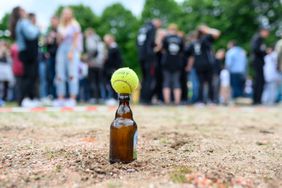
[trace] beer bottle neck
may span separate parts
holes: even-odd
[[[118,97],[119,101],[119,105],[124,104],[124,105],[128,105],[129,107],[130,95],[128,94],[119,94]]]
[[[132,112],[130,108],[129,103],[130,98],[129,94],[119,94],[118,98],[119,100],[119,106],[116,112],[116,118],[120,117],[123,118],[132,119]]]

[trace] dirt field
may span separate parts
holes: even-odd
[[[138,161],[126,165],[118,164],[111,165],[108,163],[109,131],[110,124],[114,117],[115,110],[107,107],[99,107],[99,110],[92,112],[43,112],[21,113],[0,113],[0,187],[71,187],[75,188],[84,187],[195,187],[206,187],[210,186],[223,188],[228,187],[282,187],[282,107],[271,108],[261,107],[254,108],[250,107],[232,107],[228,108],[220,107],[197,108],[191,107],[154,107],[132,106],[139,133],[138,148]]]

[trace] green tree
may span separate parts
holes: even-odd
[[[0,27],[1,33],[0,38],[8,39],[9,37],[7,35],[7,33],[6,33],[9,28],[9,20],[10,14],[8,13],[6,13],[2,18],[0,22]]]
[[[139,66],[137,62],[137,53],[135,44],[138,27],[138,23],[136,18],[131,11],[127,10],[124,6],[119,3],[117,3],[107,7],[105,10],[104,10],[100,19],[101,23],[97,29],[99,34],[104,35],[107,33],[113,34],[116,38],[117,42],[121,49],[123,56],[124,61],[124,65],[129,67],[139,72]]]
[[[154,18],[159,18],[163,20],[164,25],[166,25],[171,22],[175,22],[180,18],[181,10],[180,6],[177,4],[175,0],[146,0],[145,3],[142,13],[141,20],[142,23],[146,22]]]
[[[97,28],[99,24],[99,17],[95,15],[90,7],[79,4],[81,5],[71,5],[67,7],[69,7],[73,10],[74,16],[80,24],[83,32],[87,27]],[[55,15],[59,16],[61,13],[64,7],[65,6],[61,6],[55,11]]]
[[[222,47],[226,47],[226,43],[231,39],[235,39],[245,48],[249,51],[249,44],[252,36],[258,29],[260,25],[267,22],[271,25],[274,30],[277,30],[281,21],[281,3],[277,0],[238,0],[234,1],[226,0],[185,0],[182,5],[182,14],[179,21],[181,25],[184,25],[184,29],[187,33],[195,28],[200,24],[204,23],[212,27],[217,28],[222,31],[222,35],[216,43],[216,48]],[[274,41],[275,36],[273,32],[269,41]]]

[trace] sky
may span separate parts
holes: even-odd
[[[0,20],[4,15],[5,13],[9,12],[16,6],[20,6],[24,8],[27,12],[33,12],[37,15],[38,23],[42,28],[44,28],[48,26],[49,20],[50,18],[54,13],[58,6],[63,5],[83,4],[91,7],[94,13],[98,15],[101,15],[104,9],[108,6],[112,4],[117,2],[121,3],[128,9],[132,11],[132,13],[136,15],[136,16],[140,15],[143,8],[144,2],[146,0],[0,0]]]
[[[20,6],[24,8],[27,12],[31,12],[36,13],[39,26],[43,29],[48,26],[50,17],[53,15],[58,6],[62,5],[79,4],[83,4],[91,7],[94,13],[98,15],[101,15],[104,9],[108,6],[114,3],[118,2],[124,5],[127,9],[131,10],[134,15],[138,16],[141,14],[144,4],[145,0],[0,0],[0,20],[4,14],[11,11],[14,6]],[[184,0],[175,0],[179,2]]]

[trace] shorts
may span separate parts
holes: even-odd
[[[171,72],[166,70],[163,70],[163,88],[164,88],[180,89],[181,88],[180,79],[180,71]]]

